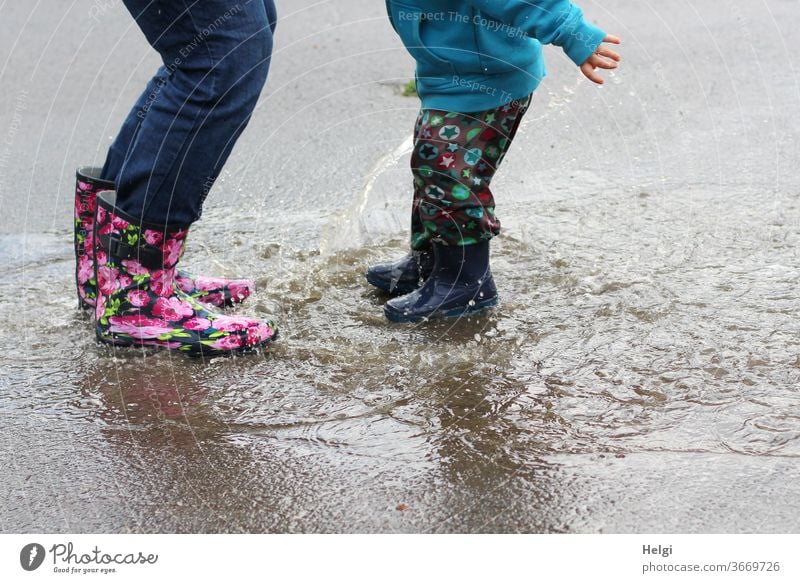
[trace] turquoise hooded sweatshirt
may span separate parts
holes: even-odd
[[[606,35],[602,30],[585,21],[582,10],[567,0],[385,0],[393,27],[417,63],[417,89],[424,108],[469,112],[494,109],[516,99],[524,98],[534,91],[546,74],[542,44],[551,44],[561,47],[576,65],[582,65],[599,46]]]

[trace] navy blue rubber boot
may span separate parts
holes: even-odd
[[[416,322],[434,318],[451,318],[480,311],[495,306],[499,300],[489,265],[489,241],[463,246],[449,246],[434,244],[435,261],[432,273],[422,287],[407,295],[387,301],[384,308],[386,317],[393,322],[403,323]]]
[[[434,260],[432,251],[412,251],[400,260],[392,263],[383,263],[369,267],[365,277],[369,283],[379,289],[393,295],[404,295],[412,292],[419,288],[430,275],[433,268]]]

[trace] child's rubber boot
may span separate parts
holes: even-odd
[[[366,276],[367,281],[376,288],[394,295],[402,295],[410,293],[419,288],[430,275],[434,263],[433,252],[427,251],[412,251],[400,260],[392,263],[383,263],[369,267]]]
[[[118,346],[157,346],[180,351],[191,355],[216,356],[252,350],[271,341],[278,333],[274,324],[247,317],[229,316],[183,292],[177,284],[177,265],[183,252],[188,229],[171,225],[145,224],[115,208],[115,192],[107,191],[99,193],[94,235],[97,294],[95,313],[96,334],[99,341]]]
[[[446,246],[435,242],[434,247],[435,262],[432,273],[422,287],[407,295],[387,301],[384,308],[385,314],[390,321],[402,323],[417,322],[427,319],[457,317],[489,308],[497,305],[498,297],[489,264],[489,241],[463,246]]]
[[[74,243],[76,259],[76,281],[80,308],[88,309],[95,306],[97,293],[94,273],[93,228],[97,202],[97,193],[102,190],[112,190],[116,187],[113,182],[100,179],[101,168],[83,167],[76,171],[76,188],[74,214]],[[228,306],[242,302],[255,291],[255,283],[249,279],[229,279],[194,276],[179,270],[176,280],[180,289],[197,300],[218,307]],[[162,234],[156,233],[151,236],[158,238]]]

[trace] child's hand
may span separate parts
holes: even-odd
[[[619,54],[602,44],[598,48],[580,68],[582,73],[589,79],[595,83],[601,85],[605,82],[596,70],[597,68],[606,69],[616,69],[621,58]],[[611,35],[607,35],[602,42],[619,45],[621,42],[618,37]]]

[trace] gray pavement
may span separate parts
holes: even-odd
[[[121,354],[94,346],[90,323],[74,311],[70,277],[72,183],[76,165],[101,163],[116,128],[158,62],[120,3],[112,0],[0,2],[0,320],[9,324],[0,342],[0,490],[0,530],[78,532],[798,532],[800,489],[800,363],[800,171],[800,70],[794,58],[800,2],[787,0],[659,3],[604,0],[583,3],[589,18],[623,38],[624,66],[599,90],[583,79],[560,51],[548,47],[549,74],[495,185],[505,230],[494,252],[504,306],[488,317],[454,326],[395,328],[382,321],[379,297],[366,290],[361,274],[368,261],[403,252],[408,209],[407,142],[419,103],[398,90],[412,75],[412,64],[386,21],[383,2],[363,0],[279,0],[281,19],[270,82],[193,235],[187,261],[206,271],[256,273],[263,290],[244,311],[278,315],[284,340],[264,358],[194,364],[166,355]]]

